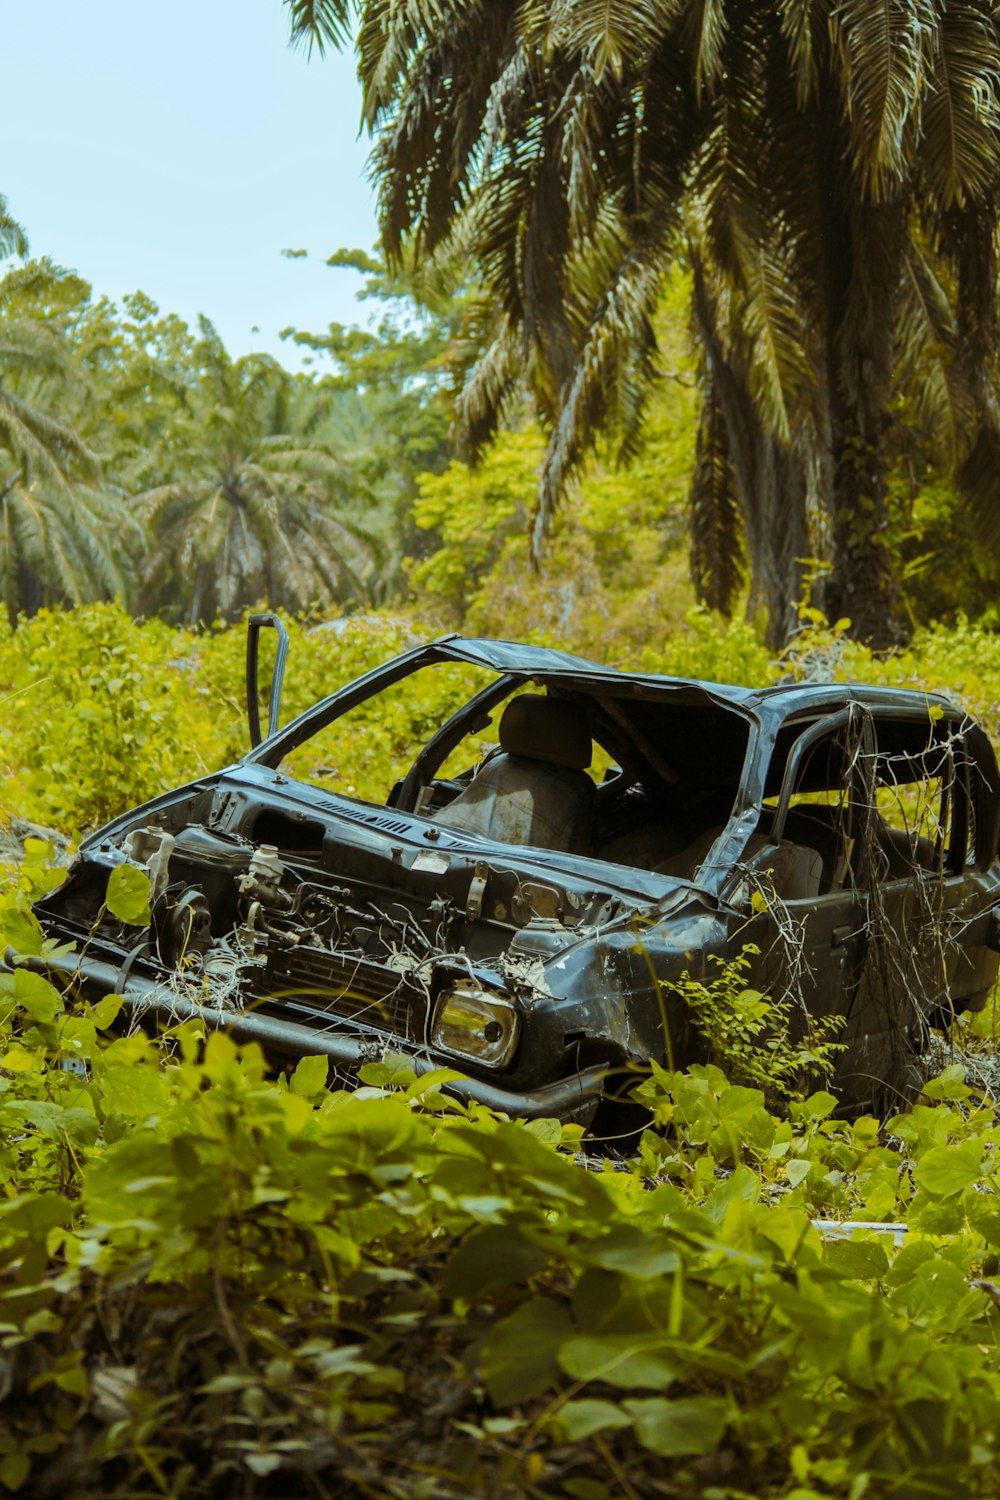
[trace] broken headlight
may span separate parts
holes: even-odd
[[[472,981],[461,981],[452,985],[441,994],[436,1005],[431,1032],[431,1043],[443,1050],[486,1066],[500,1067],[506,1064],[513,1055],[518,1035],[519,1017],[512,1003],[501,996],[487,992]]]

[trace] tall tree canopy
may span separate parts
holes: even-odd
[[[599,430],[617,431],[629,449],[657,363],[653,316],[666,268],[685,257],[693,270],[694,311],[704,359],[704,407],[694,490],[697,575],[705,595],[724,606],[732,592],[735,516],[742,518],[756,601],[765,606],[773,641],[791,629],[807,558],[825,564],[822,600],[830,614],[851,616],[855,633],[882,644],[892,639],[896,581],[887,540],[886,437],[894,382],[909,381],[925,419],[946,428],[958,482],[986,524],[1000,509],[996,254],[1000,167],[1000,28],[989,0],[412,0],[287,0],[295,40],[340,45],[356,33],[366,123],[377,133],[375,160],[384,244],[391,261],[412,244],[424,260],[464,255],[477,266],[484,293],[467,320],[477,356],[468,363],[458,411],[473,450],[490,440],[526,377],[550,432],[537,512],[540,529]]]

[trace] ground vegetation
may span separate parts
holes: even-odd
[[[352,1495],[610,1500],[611,1495],[774,1500],[994,1495],[1000,1478],[997,1249],[997,1108],[982,1079],[949,1060],[916,1106],[887,1120],[837,1121],[832,1094],[808,1085],[777,1111],[761,1088],[733,1081],[715,1064],[678,1075],[656,1068],[639,1090],[654,1122],[628,1160],[587,1156],[574,1126],[515,1124],[447,1100],[435,1075],[416,1080],[398,1058],[367,1066],[358,1092],[329,1091],[326,1058],[304,1058],[290,1074],[268,1079],[260,1053],[185,1021],[157,1040],[114,1033],[119,998],[84,1004],[23,971],[0,983],[1,1324],[0,1484],[6,1493],[70,1497]],[[37,839],[0,898],[0,936],[26,950],[43,944],[26,904],[56,878]],[[122,922],[146,920],[149,895],[125,880],[109,885],[108,904]]]

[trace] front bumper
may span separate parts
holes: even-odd
[[[124,1014],[140,1023],[154,1019],[169,1025],[197,1018],[210,1030],[222,1030],[240,1042],[256,1041],[266,1053],[291,1058],[324,1054],[334,1068],[353,1075],[372,1058],[372,1042],[358,1036],[328,1032],[250,1010],[238,1011],[217,1009],[186,998],[159,981],[128,972],[128,968],[89,956],[54,959],[18,954],[9,948],[4,958],[5,968],[21,967],[58,981],[103,995],[121,995]],[[556,1118],[564,1122],[589,1123],[603,1094],[609,1068],[601,1064],[525,1092],[506,1090],[484,1080],[462,1077],[442,1083],[442,1091],[464,1102],[475,1102],[516,1119]],[[412,1049],[394,1039],[394,1049],[405,1053],[417,1077],[454,1066],[447,1058]]]

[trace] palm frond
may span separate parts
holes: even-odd
[[[65,478],[73,464],[88,478],[95,479],[100,476],[101,466],[100,459],[79,436],[74,429],[52,417],[35,405],[31,405],[19,399],[10,392],[0,390],[0,409],[10,419],[16,419],[22,436],[29,433],[34,445],[35,462],[53,477]]]
[[[827,0],[779,0],[780,30],[787,45],[797,103],[802,111],[816,89],[819,75],[818,40],[826,21]]]
[[[741,333],[747,344],[748,383],[766,425],[783,443],[791,445],[794,437],[811,417],[817,372],[810,356],[810,340],[805,314],[796,295],[795,283],[780,245],[761,246],[750,266],[751,276],[746,299],[740,304]]]
[[[598,84],[608,72],[619,81],[627,70],[644,67],[676,15],[679,6],[672,0],[567,0],[549,7],[550,46],[579,58],[584,65],[582,69]]]
[[[28,239],[24,229],[10,214],[6,195],[0,194],[0,258],[12,255],[27,256],[29,249]]]
[[[912,396],[922,433],[938,445],[949,464],[956,462],[975,422],[975,402],[956,356],[957,331],[952,306],[927,256],[915,242],[907,247],[906,270],[901,291],[897,338],[896,386]]]
[[[723,69],[722,53],[727,33],[726,5],[723,0],[694,0],[685,7],[685,27],[688,45],[691,53],[692,69],[696,90],[699,95],[719,83]]]
[[[593,321],[579,355],[572,378],[562,394],[560,413],[549,441],[541,473],[532,544],[537,556],[554,510],[587,449],[591,447],[614,400],[614,388],[624,383],[635,383],[634,403],[641,404],[652,369],[655,340],[652,319],[666,266],[646,253],[630,255],[622,264]]]
[[[1000,41],[995,20],[987,15],[981,6],[964,0],[950,0],[941,18],[940,39],[923,113],[919,161],[933,200],[943,207],[962,204],[971,196],[995,190],[1000,142]]]
[[[463,330],[467,340],[468,360],[464,362],[462,346],[457,347],[455,358],[456,374],[464,380],[455,399],[455,415],[462,446],[471,458],[478,456],[494,438],[518,391],[524,375],[521,340],[518,333],[504,316],[492,322],[492,335],[488,341],[475,335],[472,309]]]
[[[338,49],[345,45],[350,38],[351,21],[354,8],[350,0],[284,0],[289,13],[290,34],[293,45],[305,46],[310,53],[314,46],[321,57],[328,45]]]
[[[838,57],[855,164],[859,175],[878,196],[884,196],[903,183],[906,173],[907,146],[919,127],[919,107],[925,78],[939,43],[940,8],[933,0],[841,0],[831,14],[831,30]]]
[[[119,596],[131,597],[135,575],[135,563],[143,543],[143,533],[122,495],[109,490],[54,490],[39,485],[16,483],[6,488],[2,501],[3,523],[0,539],[4,554],[0,565],[4,602],[12,622],[19,611],[32,612],[43,604],[82,603]]]
[[[742,525],[734,471],[730,459],[727,433],[721,408],[714,388],[709,384],[704,396],[698,431],[695,466],[689,496],[691,542],[690,567],[697,598],[727,616],[731,614],[743,577]]]

